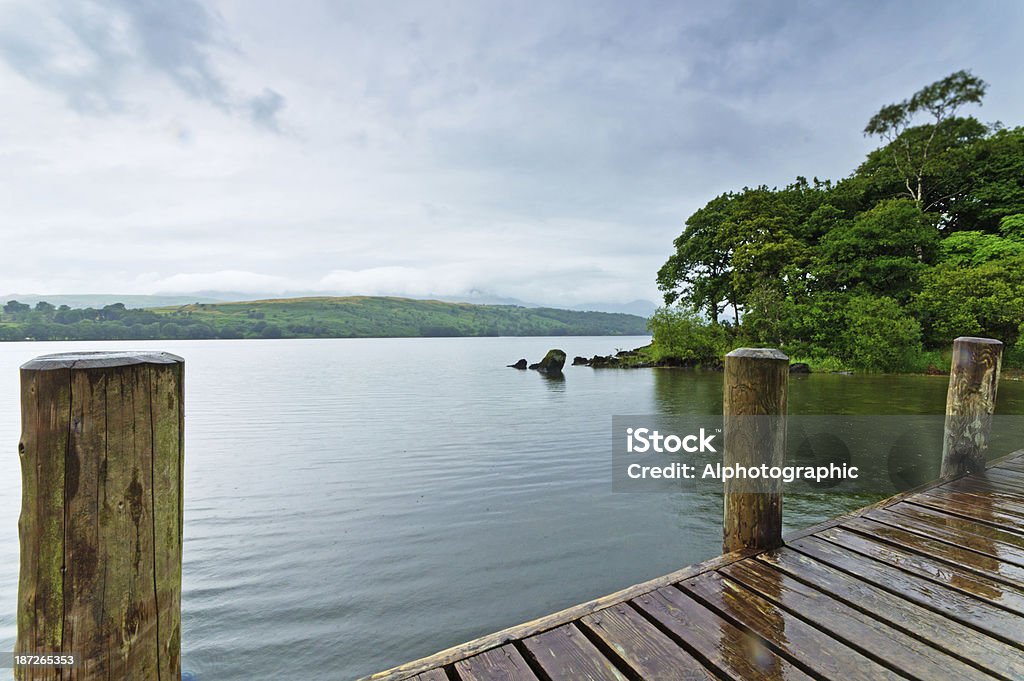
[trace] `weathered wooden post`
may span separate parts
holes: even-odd
[[[183,503],[183,359],[164,352],[101,352],[44,355],[21,367],[22,438],[19,447],[22,470],[22,510],[19,524],[21,556],[16,654],[75,654],[76,666],[70,669],[36,666],[16,666],[17,679],[95,679],[180,680],[180,609]]]
[[[723,465],[727,467],[739,465],[744,467],[783,466],[785,452],[789,358],[777,349],[741,348],[726,354],[724,368],[724,442]],[[746,549],[772,549],[782,544],[782,481],[760,478],[753,480],[734,479],[724,481],[724,552]]]
[[[986,454],[991,433],[992,417],[995,407],[1003,348],[1003,343],[995,339],[968,337],[960,337],[954,340],[946,409],[941,476],[947,478],[985,470]]]

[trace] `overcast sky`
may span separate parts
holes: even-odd
[[[1024,123],[1024,70],[1019,48],[1024,26],[1023,2],[609,2],[441,0],[380,1],[4,0],[0,5],[0,219],[2,226],[0,293],[158,293],[217,289],[259,293],[315,290],[351,294],[463,295],[473,290],[553,305],[657,299],[654,277],[689,214],[720,192],[755,184],[783,185],[798,175],[838,178],[849,173],[875,144],[860,133],[877,108],[963,67],[991,84],[980,119]]]

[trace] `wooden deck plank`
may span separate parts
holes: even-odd
[[[1024,568],[1024,549],[999,541],[977,535],[957,531],[934,521],[913,518],[887,509],[870,512],[865,517],[878,522],[894,526],[927,537],[948,543],[958,547],[997,558],[1008,564]]]
[[[1011,514],[1019,515],[1024,513],[1024,497],[1017,494],[995,488],[991,483],[964,479],[955,482],[941,488],[936,488],[930,496],[938,496],[951,499],[958,498],[962,501],[977,504],[984,508],[989,507]]]
[[[786,611],[717,573],[710,573],[681,583],[679,587],[708,605],[724,617],[766,641],[788,658],[814,674],[829,678],[840,678],[846,681],[854,681],[904,678]]]
[[[868,518],[854,518],[845,522],[842,526],[915,552],[941,559],[1015,587],[1024,587],[1024,571],[1016,566],[1003,563],[997,558],[965,549],[943,542],[909,532],[898,527],[879,523]]]
[[[999,467],[1024,472],[1024,459],[1017,458],[1005,462]]]
[[[969,477],[976,480],[980,483],[1002,490],[1009,494],[1024,494],[1024,481],[1021,480],[1021,476],[1024,472],[1012,468],[1000,467],[996,467],[985,470],[985,472]]]
[[[817,588],[878,619],[887,623],[909,635],[916,637],[971,663],[1009,679],[1024,679],[1024,658],[1018,649],[934,612],[814,559],[793,549],[784,548],[757,558],[804,581],[811,581]]]
[[[981,479],[973,476],[969,476],[955,480],[945,484],[941,488],[960,492],[1008,503],[1019,505],[1024,505],[1024,493],[1009,489],[995,484],[990,480]]]
[[[1024,495],[1024,483],[1020,482],[1015,476],[1004,475],[1009,472],[1007,469],[994,469],[986,471],[983,475],[971,476],[974,481],[981,485],[983,485],[999,491],[1007,495],[1014,496]]]
[[[1024,647],[1024,619],[997,607],[917,576],[900,571],[819,538],[808,538],[793,545],[796,549],[821,562],[848,573],[859,580],[890,592],[902,599],[915,603],[1008,643]]]
[[[415,676],[412,681],[448,681],[447,674],[441,669],[434,669]]]
[[[999,491],[1007,495],[1021,497],[1024,493],[1024,483],[1022,483],[1015,477],[1004,474],[1015,472],[1011,469],[993,469],[987,471],[983,474],[964,478],[965,481],[973,481],[979,485],[983,485]]]
[[[533,673],[526,662],[517,650],[511,645],[507,645],[489,650],[464,660],[455,663],[455,670],[463,681],[537,681],[537,677]]]
[[[634,599],[633,603],[726,676],[741,681],[747,679],[766,678],[790,681],[811,681],[811,677],[787,660],[771,650],[756,636],[733,625],[676,588],[666,587],[654,592]]]
[[[627,681],[627,679],[574,625],[570,624],[524,639],[523,644],[536,663],[552,681]]]
[[[749,560],[726,567],[721,572],[821,629],[888,666],[919,679],[956,681],[968,679],[991,680],[991,676],[929,645],[847,605],[761,561]]]
[[[716,678],[700,662],[628,605],[618,604],[600,612],[582,618],[580,622],[592,632],[629,667],[647,681],[705,681]]]
[[[995,467],[986,470],[982,477],[985,478],[991,478],[1003,480],[1024,490],[1024,472],[1018,471],[1012,468],[1006,467]]]
[[[998,512],[1007,516],[1010,522],[1017,526],[1024,527],[1024,507],[1019,503],[1011,501],[1005,501],[993,495],[979,495],[955,489],[944,487],[939,487],[922,494],[923,496],[940,498],[963,504],[976,506],[985,511]]]
[[[975,505],[960,503],[937,497],[931,497],[923,495],[919,495],[905,501],[918,505],[930,507],[953,515],[957,515],[996,527],[1005,531],[1024,535],[1024,529],[1017,527],[1015,517],[1007,522],[1005,514],[995,513],[991,510]]]
[[[887,508],[886,510],[908,516],[923,522],[930,522],[942,525],[955,531],[978,536],[984,539],[997,541],[1024,549],[1024,536],[1014,533],[977,521],[950,514],[927,506],[922,506],[909,502],[905,502]]]
[[[1017,589],[989,578],[979,575],[957,565],[917,553],[861,535],[843,527],[826,529],[817,536],[853,551],[953,588],[1000,606],[1024,617],[1024,589]]]

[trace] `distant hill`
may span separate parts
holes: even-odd
[[[66,305],[73,308],[101,308],[107,305],[121,303],[129,308],[142,308],[189,304],[199,302],[217,302],[227,300],[240,300],[250,296],[241,295],[237,298],[200,293],[149,295],[93,294],[70,294],[52,295],[30,294],[6,294],[0,298],[0,305],[13,300],[33,306],[40,301],[47,302],[55,306]]]
[[[481,305],[388,297],[309,297],[235,302],[192,303],[135,310],[119,303],[97,308],[75,308],[56,306],[48,301],[33,306],[6,304],[0,317],[0,340],[51,340],[255,338],[501,336],[640,335],[647,334],[645,318],[621,313],[589,312],[540,307],[532,308],[507,305]]]
[[[195,303],[241,302],[257,299],[285,299],[327,297],[348,297],[330,292],[291,291],[283,294],[269,293],[246,293],[234,291],[202,290],[183,293],[160,293],[149,295],[96,294],[63,294],[59,295],[27,294],[7,294],[0,297],[0,304],[12,300],[31,305],[41,301],[49,302],[55,306],[66,305],[73,308],[99,308],[119,302],[130,308],[146,308],[183,305]],[[513,298],[499,296],[476,290],[461,296],[440,296],[426,297],[397,295],[392,297],[482,305],[539,308],[548,306]],[[571,305],[559,309],[633,314],[648,318],[659,306],[650,300],[638,300],[626,303],[594,302]]]
[[[600,311],[618,313],[623,313],[640,316],[646,318],[650,317],[658,309],[658,305],[652,301],[639,299],[626,303],[619,304],[611,303],[588,303],[573,306],[569,309],[591,311]]]

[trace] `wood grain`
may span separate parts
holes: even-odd
[[[716,678],[702,664],[634,610],[625,604],[619,604],[581,619],[581,623],[598,638],[634,672],[647,681],[704,681]]]
[[[566,625],[523,640],[523,645],[551,681],[626,681],[626,677],[573,625]]]
[[[789,358],[778,350],[742,348],[726,354],[724,364],[724,393],[723,412],[725,424],[723,462],[725,466],[758,467],[762,465],[781,466],[785,456]],[[728,479],[724,484],[723,551],[774,548],[782,544],[782,481],[768,478],[753,480]]]
[[[896,526],[878,522],[869,518],[847,520],[841,527],[857,531],[873,538],[894,544],[902,548],[953,563],[981,575],[989,577],[1016,587],[1024,586],[1024,571],[1017,566],[1003,563],[997,558],[911,532]]]
[[[1024,647],[1024,619],[995,606],[917,576],[897,570],[866,557],[818,538],[806,538],[793,547],[820,562],[856,576],[858,580],[890,592],[900,598],[924,607],[1011,644]],[[952,628],[944,623],[945,629],[949,632]]]
[[[851,531],[841,526],[818,533],[818,537],[900,569],[961,591],[967,594],[999,606],[1024,617],[1024,589],[1015,588],[975,573],[959,565],[910,551]]]
[[[21,534],[23,562],[19,602],[17,651],[42,654],[75,653],[83,663],[70,669],[25,668],[16,670],[18,680],[59,678],[65,681],[122,678],[176,681],[180,678],[180,607],[182,527],[182,360],[166,353],[81,353],[40,357],[23,367],[23,515]]]
[[[815,675],[830,679],[835,678],[850,681],[905,678],[834,638],[791,613],[718,573],[709,573],[682,583],[682,589],[716,611],[725,618],[763,640],[785,657]]]
[[[463,681],[537,681],[537,679],[520,653],[512,645],[506,645],[455,663],[455,669]]]
[[[825,594],[821,591],[773,568],[763,561],[749,560],[727,567],[722,572],[738,582],[790,611],[799,613],[803,618],[831,635],[886,665],[917,678],[953,681],[964,679],[991,679],[988,675],[885,623]]]
[[[985,338],[961,337],[954,340],[947,400],[941,472],[943,479],[984,470],[991,431],[991,421],[995,408],[1003,347],[1001,341]]]
[[[634,604],[712,665],[721,673],[732,679],[742,680],[751,678],[802,681],[813,678],[770,649],[764,641],[749,631],[734,625],[676,588],[666,587],[634,600]]]
[[[949,619],[925,607],[909,601],[803,553],[803,543],[812,539],[797,540],[801,552],[786,548],[757,557],[763,561],[876,618],[912,637],[918,638],[987,670],[993,670],[1004,678],[1013,679],[1021,678],[1024,673],[1024,658],[1018,649],[969,627]],[[835,678],[844,678],[846,674],[837,674]]]

